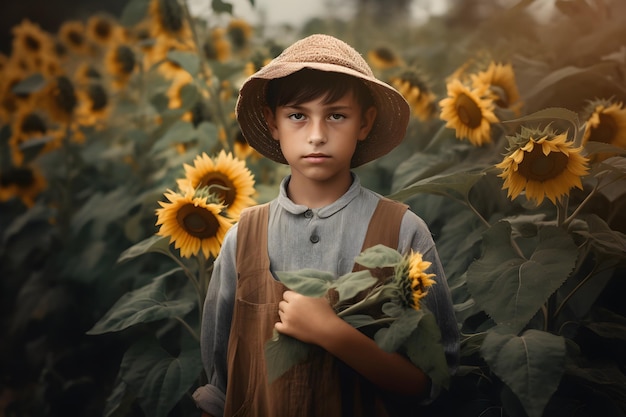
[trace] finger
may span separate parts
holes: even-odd
[[[293,297],[296,293],[290,290],[286,290],[283,294],[283,300],[285,301],[289,301],[289,299],[293,298]]]

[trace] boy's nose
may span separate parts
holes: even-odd
[[[313,122],[311,128],[309,132],[308,143],[316,145],[322,144],[326,142],[326,135],[324,127],[322,122]]]

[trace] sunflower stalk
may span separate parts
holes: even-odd
[[[180,323],[190,334],[195,340],[199,342],[200,338],[196,331],[188,324],[185,320],[178,316],[173,317],[173,319]]]
[[[200,61],[200,67],[199,76],[204,81],[200,84],[200,88],[208,92],[209,100],[209,104],[211,105],[214,115],[219,121],[218,125],[221,125],[227,133],[227,137],[230,137],[229,132],[229,126],[228,119],[222,106],[218,89],[212,88],[213,84],[210,80],[215,76],[207,74],[212,74],[212,70],[207,58],[199,46],[201,44],[199,36],[195,26],[193,18],[189,10],[188,5],[186,0],[180,0],[184,15],[191,30],[193,42]],[[232,149],[228,141],[220,141],[222,148],[227,152]]]

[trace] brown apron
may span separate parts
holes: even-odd
[[[275,324],[278,320],[278,306],[286,287],[271,276],[267,245],[267,233],[269,205],[264,204],[244,212],[240,218],[237,239],[237,257],[238,281],[228,349],[228,378],[224,416],[285,417],[339,417],[368,416],[377,417],[388,416],[378,392],[374,386],[350,368],[319,347],[313,345],[311,354],[306,362],[296,365],[271,384],[267,380],[264,356],[264,345],[271,336]],[[371,219],[363,245],[363,250],[379,243],[397,249],[400,224],[408,206],[383,198],[379,203]],[[355,264],[355,271],[364,268]]]

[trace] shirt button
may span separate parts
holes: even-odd
[[[313,214],[312,210],[309,209],[304,212],[305,219],[306,218],[312,218],[313,216]]]
[[[320,239],[318,235],[314,234],[310,236],[310,241],[315,244],[316,243],[318,243]]]

